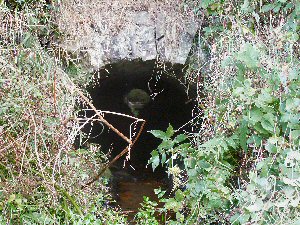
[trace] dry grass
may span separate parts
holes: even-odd
[[[78,51],[84,52],[89,48],[93,49],[95,41],[103,43],[107,45],[107,41],[111,40],[115,36],[121,33],[129,33],[143,25],[150,22],[147,26],[157,28],[156,33],[164,32],[164,43],[168,44],[173,49],[177,49],[180,41],[178,38],[183,31],[194,33],[192,26],[190,27],[191,23],[194,23],[197,19],[191,8],[187,7],[182,0],[171,1],[167,0],[163,1],[123,0],[115,0],[111,1],[105,0],[100,1],[94,0],[86,0],[74,1],[69,0],[61,2],[59,6],[60,10],[56,17],[59,28],[65,35],[62,46],[69,51],[79,52]],[[147,12],[146,16],[150,16],[151,20],[137,21],[136,17],[138,13],[142,13]],[[108,51],[112,46],[103,46],[104,51]]]
[[[91,174],[95,171],[99,161],[93,161],[96,151],[89,151],[91,157],[86,159],[84,154],[72,156],[74,140],[79,131],[80,127],[74,118],[76,118],[75,104],[79,99],[73,83],[66,73],[61,70],[57,63],[57,59],[52,57],[41,47],[34,30],[42,25],[29,25],[34,18],[34,14],[26,11],[11,13],[4,8],[0,7],[1,24],[0,29],[0,149],[0,188],[7,200],[12,193],[18,193],[27,198],[34,198],[35,194],[40,193],[41,187],[48,195],[39,207],[57,205],[59,193],[56,185],[62,186],[70,193],[82,195],[80,199],[87,204],[86,199],[90,190],[86,190],[86,195],[80,192],[79,186],[88,178],[80,177],[80,174]],[[81,165],[79,168],[73,165],[75,161],[77,166]]]

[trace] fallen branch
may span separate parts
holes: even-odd
[[[76,91],[81,97],[93,110],[102,122],[106,125],[117,134],[123,139],[131,145],[132,143],[133,142],[117,129],[101,116],[97,109],[95,107],[83,93],[73,84],[73,87]]]
[[[144,119],[143,122],[139,131],[136,137],[132,143],[133,144],[129,145],[120,153],[112,160],[103,167],[93,179],[85,184],[81,187],[82,189],[90,185],[99,179],[100,177],[106,170],[108,168],[116,161],[131,149],[131,148],[136,142],[140,136],[143,130],[144,126],[146,122]]]

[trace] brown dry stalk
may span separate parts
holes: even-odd
[[[82,99],[86,101],[87,104],[91,107],[102,122],[106,125],[112,130],[116,133],[127,142],[131,145],[132,143],[133,142],[117,129],[101,116],[97,109],[95,107],[89,100],[78,88],[74,86],[75,88],[75,89],[82,98]]]
[[[146,121],[141,119],[135,118],[138,121],[143,121],[139,131],[136,137],[133,142],[122,133],[113,126],[106,120],[101,116],[99,112],[95,107],[89,100],[82,92],[82,91],[77,88],[73,82],[69,79],[70,82],[72,87],[80,96],[91,108],[99,118],[100,122],[101,121],[111,129],[122,138],[128,142],[129,144],[122,152],[118,154],[115,158],[105,165],[103,169],[101,169],[99,173],[90,181],[81,187],[83,188],[90,185],[91,184],[98,180],[100,176],[104,173],[104,171],[108,168],[116,161],[126,153],[128,152],[138,139],[140,136],[143,130]]]
[[[53,97],[54,111],[55,115],[57,115],[57,111],[56,98],[56,70],[54,73],[53,89]]]
[[[136,137],[132,143],[132,144],[129,145],[120,153],[112,160],[103,167],[93,179],[85,184],[81,187],[82,189],[90,185],[99,179],[100,177],[105,171],[108,168],[121,157],[126,153],[129,151],[139,138],[143,130],[144,126],[146,122],[145,120],[144,120]]]

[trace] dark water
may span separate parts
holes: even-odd
[[[127,170],[120,167],[121,163],[117,162],[111,169],[113,177],[112,188],[113,195],[117,205],[122,209],[124,215],[128,217],[128,221],[133,224],[134,217],[139,210],[139,208],[142,208],[141,204],[143,201],[143,197],[146,196],[152,201],[159,203],[159,207],[163,205],[159,202],[157,196],[154,192],[154,190],[159,188],[166,189],[168,188],[168,180],[165,174],[157,172],[153,173],[153,171],[148,168],[139,168],[139,171],[135,171],[133,172],[128,169]]]
[[[143,196],[146,196],[150,198],[150,200],[158,202],[157,196],[155,195],[154,190],[164,185],[163,184],[154,180],[149,180],[147,181],[143,180],[145,181],[124,182],[120,181],[118,184],[118,190],[119,190],[117,202],[118,204],[121,208],[126,216],[128,216],[128,220],[131,221],[133,220],[135,215],[138,211],[139,208],[141,208],[141,204],[143,201]]]

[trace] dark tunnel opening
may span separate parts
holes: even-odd
[[[156,130],[166,130],[170,123],[176,129],[192,119],[193,102],[189,100],[192,96],[187,95],[185,86],[180,83],[178,79],[183,75],[183,66],[181,65],[158,67],[155,61],[137,62],[129,62],[108,65],[99,72],[99,79],[89,88],[89,92],[93,101],[94,106],[99,110],[114,112],[134,116],[131,109],[125,101],[125,98],[132,89],[140,89],[144,91],[151,97],[149,102],[141,109],[139,109],[137,117],[146,120],[146,123],[143,132],[131,150],[130,159],[125,165],[125,169],[132,174],[140,173],[140,171],[144,171],[150,156],[151,151],[155,149],[160,144],[160,140],[147,131]],[[121,152],[128,144],[121,137],[111,130],[98,123],[93,125],[90,142],[101,144],[102,151],[111,153],[111,159]],[[141,122],[137,125],[135,130],[132,124],[134,120],[122,116],[111,114],[105,114],[104,118],[126,136],[128,137],[139,129]],[[119,164],[124,161],[124,157],[119,160]]]
[[[152,151],[157,148],[161,141],[153,136],[149,131],[154,130],[161,130],[165,131],[170,124],[177,129],[192,119],[192,112],[195,105],[191,99],[196,96],[196,91],[192,87],[189,96],[187,93],[186,87],[178,81],[184,76],[183,65],[159,65],[154,61],[139,62],[133,61],[128,61],[115,64],[108,65],[98,73],[98,77],[88,89],[94,105],[98,110],[124,114],[137,117],[146,120],[146,122],[143,132],[131,149],[130,156],[130,160],[125,160],[126,155],[116,161],[110,170],[117,185],[113,185],[115,189],[122,189],[122,185],[126,188],[134,188],[131,191],[136,193],[132,195],[147,195],[160,185],[169,186],[170,180],[162,167],[158,167],[153,173],[151,166],[146,167]],[[92,130],[89,124],[82,130],[90,134],[89,143],[100,143],[102,152],[109,153],[110,161],[123,150],[129,144],[117,134],[99,123],[93,123]],[[109,113],[104,113],[104,118],[127,137],[140,129],[141,123],[138,123],[134,131],[133,119]],[[142,90],[150,97],[148,102],[138,110],[138,115],[131,109],[126,101],[128,95],[131,91],[137,89]],[[122,206],[122,201],[118,201],[120,206],[131,209],[138,207],[140,202],[142,202],[142,198],[132,197],[131,202],[136,205],[127,207],[128,203],[126,203]],[[159,183],[153,185],[137,183],[140,180],[155,180]],[[122,190],[115,190],[120,199]],[[145,193],[138,193],[144,188]],[[129,183],[124,184],[124,181],[129,181]],[[93,116],[92,110],[90,115],[86,116]],[[137,190],[134,189],[136,187],[141,187]]]

